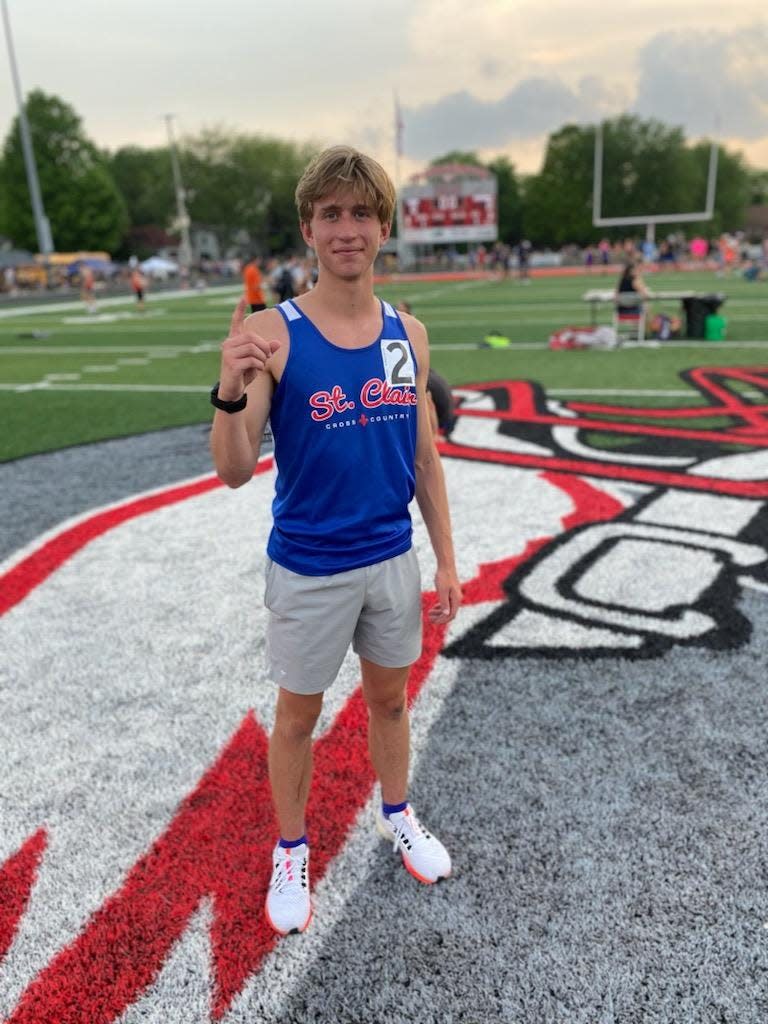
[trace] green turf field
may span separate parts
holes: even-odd
[[[237,290],[231,288],[176,299],[153,295],[144,316],[135,312],[131,298],[116,304],[102,304],[97,315],[89,316],[75,303],[69,310],[34,310],[22,316],[0,317],[0,407],[4,427],[0,444],[0,462],[70,445],[209,420],[211,413],[207,392],[218,375],[218,346],[227,329]],[[615,275],[535,278],[527,285],[516,281],[419,282],[378,288],[380,296],[393,302],[406,298],[430,331],[433,365],[453,384],[512,378],[536,380],[558,396],[577,397],[595,391],[606,401],[633,404],[632,391],[661,392],[643,396],[643,404],[680,404],[684,388],[679,371],[699,365],[768,366],[768,285],[735,278],[719,279],[709,272],[645,275],[652,290],[724,291],[728,299],[721,311],[728,320],[727,342],[691,342],[606,351],[551,351],[546,347],[550,333],[561,326],[589,323],[589,309],[581,297],[588,288],[612,288]],[[514,343],[510,349],[496,351],[473,348],[491,330],[508,335]],[[680,303],[666,302],[653,308],[678,312]],[[611,316],[607,305],[599,316],[606,323]]]

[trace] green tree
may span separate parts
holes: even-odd
[[[682,129],[667,126],[656,120],[643,121],[637,117],[626,115],[605,124],[604,130],[604,147],[602,216],[610,217],[691,212],[704,208],[704,194],[699,192],[699,176],[696,165],[686,148]],[[618,229],[621,234],[636,232],[642,228],[630,226]]]
[[[768,170],[751,169],[748,171],[750,186],[750,190],[749,205],[768,205]]]
[[[463,164],[481,167],[485,166],[474,151],[469,151],[453,150],[431,161],[429,166],[437,166],[449,164]]]
[[[485,166],[496,176],[498,192],[498,215],[499,237],[500,241],[511,244],[518,240],[522,233],[522,201],[521,192],[514,166],[507,157],[499,156]]]
[[[315,147],[261,136],[231,135],[218,128],[185,140],[181,154],[182,174],[189,193],[189,211],[193,221],[215,230],[224,244],[255,248],[265,254],[299,247],[303,244],[298,227],[294,199],[294,192],[302,171],[316,151]],[[249,241],[243,241],[243,233]]]
[[[176,209],[170,153],[167,147],[145,149],[137,146],[128,146],[117,150],[110,158],[110,168],[117,186],[124,200],[131,226],[155,225],[166,228],[174,217]]]
[[[4,187],[0,187],[0,237],[10,235],[10,230],[7,221],[7,194]],[[0,164],[0,184],[2,184],[2,167]]]
[[[119,258],[126,259],[133,255],[145,259],[164,246],[176,242],[167,234],[176,213],[176,207],[170,153],[167,147],[145,149],[137,146],[127,146],[116,151],[110,158],[110,169],[127,208],[129,225],[115,253]]]
[[[558,246],[571,242],[591,241],[596,236],[592,223],[592,168],[594,144],[594,129],[568,125],[549,137],[541,173],[528,179],[525,194],[523,213],[523,231],[534,243]]]
[[[72,107],[58,97],[36,90],[27,97],[26,107],[45,211],[50,223],[55,246],[58,251],[99,250],[113,251],[120,242],[128,220],[125,205],[109,169],[108,160],[84,134],[81,120]],[[17,118],[15,118],[5,140],[0,161],[0,181],[6,197],[5,228],[17,246],[37,250],[37,241],[26,176]]]
[[[750,174],[740,153],[730,153],[719,145],[718,153],[717,176],[713,219],[700,225],[689,225],[697,230],[712,235],[718,235],[724,231],[732,231],[741,229],[745,222],[746,208],[750,204],[751,192]],[[710,159],[711,145],[710,141],[701,141],[689,150],[690,159],[692,160],[697,183],[695,187],[699,200],[698,208],[703,209],[706,195],[708,169]]]
[[[710,144],[705,142],[692,146],[687,145],[682,130],[654,120],[645,121],[627,114],[604,124],[603,184],[600,211],[605,218],[693,212],[704,209]],[[549,138],[542,171],[527,182],[524,201],[524,230],[533,241],[553,245],[594,242],[604,235],[616,238],[642,231],[641,224],[607,229],[592,225],[592,205],[595,128],[568,124]],[[749,196],[749,175],[740,156],[731,154],[721,148],[716,196],[716,217],[712,222],[663,224],[664,232],[682,230],[687,233],[714,232],[742,225]]]

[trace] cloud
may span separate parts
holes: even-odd
[[[714,135],[751,140],[768,136],[768,24],[758,23],[753,26],[726,33],[696,31],[659,33],[639,53],[640,72],[634,109],[643,117],[654,117],[667,123],[682,125],[690,135]]]
[[[477,150],[506,148],[519,141],[541,138],[568,123],[592,123],[630,109],[642,117],[682,126],[688,136],[713,135],[729,139],[755,140],[768,137],[768,24],[761,22],[729,31],[694,30],[658,32],[635,53],[636,76],[629,84],[620,84],[596,74],[583,77],[573,86],[557,75],[539,74],[524,77],[498,99],[479,98],[476,91],[460,90],[443,95],[436,100],[404,108],[405,150],[410,158],[429,159],[453,149]],[[483,69],[488,73],[498,73],[498,65],[490,60]],[[628,67],[634,62],[631,50],[627,54]]]
[[[405,150],[410,157],[430,158],[452,149],[476,150],[501,147],[516,140],[537,137],[555,129],[567,122],[584,122],[595,121],[614,111],[624,98],[621,92],[608,89],[601,80],[593,76],[584,77],[575,88],[569,87],[556,77],[536,76],[523,79],[498,100],[482,100],[465,90],[452,93],[433,102],[404,110]]]

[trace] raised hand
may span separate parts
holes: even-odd
[[[221,345],[222,351],[219,390],[219,397],[226,401],[235,401],[242,395],[246,388],[264,368],[268,359],[280,346],[279,340],[265,340],[245,323],[248,302],[242,296],[233,313],[228,336]]]

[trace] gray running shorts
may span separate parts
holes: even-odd
[[[422,637],[420,572],[415,552],[412,548],[403,554],[372,565],[327,576],[306,576],[297,574],[267,559],[264,602],[269,612],[266,643],[267,669],[270,678],[282,687],[297,694],[315,694],[327,689],[336,677],[350,644],[358,655],[383,667],[405,667],[416,661],[421,652]]]

